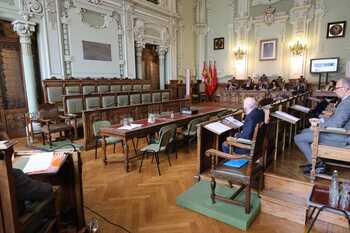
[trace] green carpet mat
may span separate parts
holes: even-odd
[[[259,198],[256,193],[252,192],[252,209],[250,214],[245,214],[244,207],[226,203],[218,200],[213,205],[210,198],[210,182],[206,181],[200,181],[185,192],[178,196],[176,200],[177,205],[178,205],[202,214],[240,229],[246,231],[260,212],[261,203]],[[216,189],[216,193],[224,196],[229,197],[233,194],[233,190],[223,185],[217,184]],[[244,191],[235,199],[244,200]]]
[[[33,149],[37,149],[45,151],[52,151],[59,150],[72,149],[72,145],[78,150],[83,150],[83,145],[73,143],[69,140],[61,140],[63,141],[58,141],[52,142],[52,146],[48,143],[44,145],[32,146]]]

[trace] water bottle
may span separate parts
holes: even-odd
[[[331,207],[336,208],[337,208],[339,199],[339,188],[338,175],[338,171],[336,170],[334,170],[333,173],[330,186],[329,193],[329,203]]]

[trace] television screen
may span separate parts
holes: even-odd
[[[313,73],[327,73],[338,72],[338,70],[339,58],[322,58],[320,59],[311,59],[310,66],[310,72]]]

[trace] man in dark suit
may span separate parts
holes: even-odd
[[[350,131],[350,79],[343,78],[338,81],[336,85],[335,91],[337,95],[341,100],[340,104],[337,107],[333,115],[328,118],[321,118],[321,122],[320,127],[325,128],[329,127],[334,128],[343,128]],[[310,164],[312,160],[312,154],[311,145],[313,141],[313,134],[310,128],[305,129],[299,134],[295,136],[294,140],[296,144],[300,150],[304,155],[308,162]],[[326,145],[343,147],[349,145],[350,145],[350,136],[328,133],[320,133],[320,144],[326,144]],[[325,165],[321,164],[316,172],[319,171],[325,170]],[[311,169],[311,167],[309,164],[304,171],[307,174]]]
[[[252,139],[254,131],[255,128],[257,124],[263,122],[264,120],[264,114],[263,110],[259,109],[257,103],[255,99],[251,97],[248,97],[244,99],[244,101],[243,106],[245,114],[245,119],[244,123],[242,127],[242,130],[235,135],[236,138],[251,139]],[[240,154],[245,154],[250,153],[248,149],[235,148],[235,153]],[[222,149],[225,153],[229,153],[229,147],[227,144],[223,143],[222,145]]]

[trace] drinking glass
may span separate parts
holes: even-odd
[[[95,233],[99,232],[99,225],[97,219],[94,218],[90,221],[89,226],[89,232],[91,233]]]
[[[342,189],[340,199],[340,208],[344,210],[348,209],[348,208],[350,204],[350,184],[348,183],[343,183],[341,187],[342,187]]]

